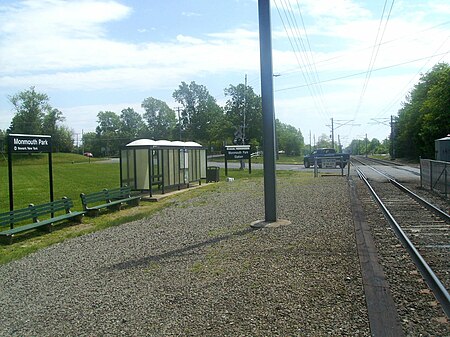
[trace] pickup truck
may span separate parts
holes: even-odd
[[[310,155],[304,156],[304,165],[306,169],[315,164],[315,160],[317,160],[317,164],[320,169],[322,166],[322,159],[326,158],[331,159],[336,159],[336,166],[341,166],[341,157],[342,159],[342,168],[346,166],[350,158],[349,154],[340,153],[336,153],[335,149],[331,148],[322,148],[314,150]]]

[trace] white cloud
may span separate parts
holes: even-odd
[[[331,1],[327,0],[307,0],[302,2],[306,9],[306,13],[314,17],[331,17],[339,20],[352,18],[353,19],[357,18],[370,17],[371,15],[370,11],[358,5],[355,1],[351,0],[335,0]]]
[[[259,35],[257,29],[243,29],[250,26],[231,27],[223,31],[215,31],[207,27],[202,35],[186,31],[169,35],[162,41],[155,40],[154,30],[161,31],[161,27],[134,29],[141,33],[138,44],[112,39],[107,29],[110,22],[120,20],[125,24],[133,9],[114,1],[84,1],[37,0],[16,2],[0,8],[0,91],[9,93],[36,85],[40,90],[66,93],[71,91],[90,92],[105,90],[150,92],[165,89],[171,92],[182,81],[204,79],[208,88],[220,80],[227,81],[223,87],[229,84],[230,74],[242,79],[244,74],[251,74],[258,83],[259,61]],[[353,114],[361,92],[364,75],[328,82],[328,80],[366,71],[369,63],[381,13],[370,12],[358,2],[347,0],[301,0],[300,5],[313,52],[294,54],[275,10],[273,22],[278,22],[273,31],[273,49],[274,71],[282,75],[275,80],[276,89],[298,86],[304,87],[284,92],[277,92],[277,111],[282,121],[303,128],[314,128],[319,113],[320,124],[325,124],[333,114],[339,115],[349,111]],[[448,14],[449,7],[445,2],[437,0],[427,5],[412,9],[409,1],[396,1],[374,68],[390,66],[448,51],[450,46],[449,31],[446,25],[427,29],[445,20],[429,21],[424,19],[439,11]],[[385,107],[376,105],[398,89],[393,85],[405,87],[392,77],[383,79],[383,71],[373,73],[362,107],[364,112],[376,114]],[[118,111],[127,105],[120,103],[117,109],[106,104],[95,106],[73,107],[69,112],[81,118],[72,121],[81,125],[83,111],[91,122],[100,109]],[[423,66],[424,73],[442,57],[433,58],[395,68],[410,79]],[[313,98],[305,84],[303,75],[322,82],[323,96]],[[317,112],[317,100],[322,100],[329,112]],[[314,61],[318,74],[311,73],[312,68],[303,65]],[[297,0],[290,0],[293,10],[297,11]],[[303,114],[301,120],[294,111],[300,107]],[[4,119],[4,110],[0,105],[0,116]],[[188,16],[195,13],[184,12]]]
[[[182,12],[182,16],[191,17],[198,17],[202,16],[201,14],[194,12]]]

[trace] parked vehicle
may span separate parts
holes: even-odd
[[[340,153],[336,153],[335,149],[331,148],[321,148],[314,151],[309,155],[304,156],[304,164],[305,168],[309,168],[309,167],[314,165],[317,159],[317,165],[320,169],[322,166],[322,159],[327,158],[336,160],[336,166],[345,167],[348,162],[350,158],[349,154]]]

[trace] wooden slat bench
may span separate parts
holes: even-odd
[[[9,229],[0,232],[0,237],[5,237],[9,243],[12,243],[12,239],[15,234],[38,228],[44,229],[50,232],[54,223],[66,220],[74,220],[80,223],[85,211],[70,211],[73,206],[73,201],[67,197],[63,197],[62,199],[47,203],[38,205],[30,204],[28,207],[7,212],[0,214],[0,228],[9,225]],[[51,215],[51,217],[43,220],[39,220],[39,217]],[[63,211],[66,213],[58,215],[54,215]],[[25,224],[17,225],[21,223]]]
[[[106,208],[109,210],[120,210],[121,206],[124,204],[135,206],[139,205],[139,202],[141,198],[140,196],[131,196],[131,188],[127,186],[117,188],[113,189],[105,189],[101,191],[87,194],[83,193],[80,194],[82,204],[84,210],[88,216],[97,216],[101,208]]]

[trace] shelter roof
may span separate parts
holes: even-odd
[[[450,141],[450,134],[445,137],[440,139],[437,139],[437,141]]]
[[[175,147],[179,148],[192,147],[201,147],[203,146],[195,142],[189,141],[190,142],[174,141],[162,140],[142,139],[138,139],[126,145],[128,147]]]

